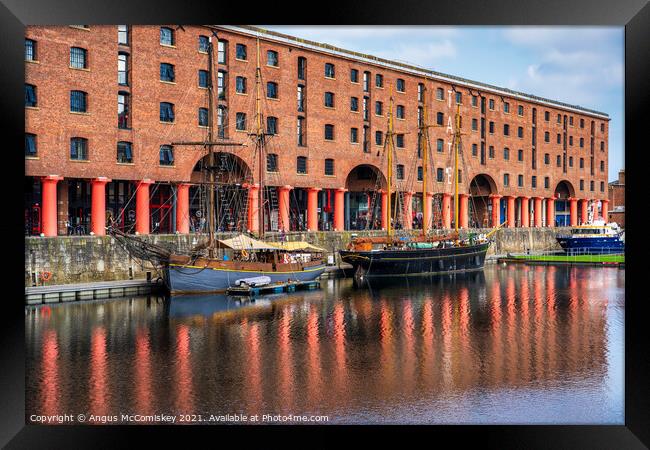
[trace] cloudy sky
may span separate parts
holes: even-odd
[[[360,27],[336,26],[261,26],[280,32],[426,68],[601,111],[610,115],[609,158],[609,181],[616,179],[619,169],[624,168],[624,29],[612,27],[474,27],[418,26],[404,27],[382,26]]]

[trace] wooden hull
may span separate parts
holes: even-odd
[[[285,282],[289,280],[310,281],[319,277],[325,270],[325,265],[322,261],[308,264],[279,264],[251,262],[212,260],[207,258],[200,258],[193,262],[185,262],[180,258],[172,258],[166,269],[166,280],[171,293],[189,293],[224,292],[239,279],[260,276],[267,276],[271,278],[271,282]]]
[[[424,249],[362,251],[340,251],[341,259],[352,265],[356,277],[379,277],[427,275],[482,270],[484,266],[485,256],[489,247],[490,243],[481,244],[459,247]]]

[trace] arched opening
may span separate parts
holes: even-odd
[[[489,227],[491,222],[492,206],[489,196],[498,193],[496,184],[491,176],[484,174],[478,174],[470,181],[469,188],[470,199],[469,204],[469,227],[474,228],[480,227],[483,228]],[[502,210],[500,216],[505,215]]]
[[[381,213],[382,196],[379,191],[387,186],[386,179],[380,169],[375,166],[367,164],[363,164],[355,167],[350,171],[347,177],[345,186],[348,191],[346,193],[346,228],[354,230],[373,229],[381,229]]]
[[[247,227],[248,207],[248,190],[245,184],[253,182],[252,171],[246,162],[234,154],[225,152],[214,152],[214,166],[210,167],[210,154],[206,155],[197,161],[191,174],[190,181],[194,184],[190,188],[190,230],[201,232],[207,232],[209,195],[209,171],[213,170],[216,184],[214,191],[215,219],[215,227],[217,232],[245,231]]]
[[[555,226],[570,226],[570,208],[568,199],[575,196],[575,190],[571,183],[565,180],[561,180],[557,185],[554,192],[556,199],[554,202],[555,216]]]

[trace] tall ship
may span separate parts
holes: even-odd
[[[454,229],[445,235],[429,235],[427,226],[430,220],[430,205],[425,201],[423,205],[423,223],[421,236],[399,235],[395,233],[393,223],[397,224],[396,215],[399,208],[392,209],[391,196],[393,190],[393,180],[395,153],[393,126],[393,99],[391,90],[387,129],[384,150],[387,168],[387,215],[385,236],[353,238],[346,250],[339,251],[341,260],[352,265],[355,281],[362,282],[367,278],[380,277],[429,275],[475,271],[483,270],[487,251],[491,243],[489,237],[498,227],[486,235],[470,235],[462,240],[458,230],[459,219],[458,182],[459,151],[461,144],[461,132],[460,105],[456,110],[453,136]],[[422,198],[427,199],[427,178],[429,170],[430,148],[428,135],[427,110],[425,101],[419,128],[423,151]],[[399,203],[399,195],[395,199]]]
[[[261,98],[261,79],[259,39],[257,45],[256,92],[254,129],[249,133],[253,146],[253,160],[257,163],[258,180],[249,180],[259,182],[259,193],[256,205],[245,205],[244,208],[251,208],[249,214],[256,214],[260,232],[254,237],[249,234],[240,233],[228,239],[215,239],[217,209],[215,187],[226,184],[215,176],[218,166],[215,155],[214,147],[239,145],[222,139],[213,140],[213,74],[217,72],[218,61],[213,56],[213,37],[218,47],[218,36],[214,31],[208,42],[208,125],[207,140],[202,142],[176,142],[171,145],[192,145],[205,147],[209,162],[201,168],[207,180],[203,184],[207,193],[205,197],[207,213],[207,240],[196,245],[185,255],[121,232],[116,226],[109,226],[108,230],[126,249],[132,256],[150,263],[160,274],[171,293],[191,293],[222,292],[234,285],[242,283],[267,283],[293,281],[312,281],[325,272],[324,250],[305,242],[273,242],[265,240],[265,202],[264,198],[265,174],[263,163],[266,159],[265,148],[267,138],[270,134],[264,131],[262,123]]]
[[[595,220],[593,223],[572,227],[569,233],[558,235],[556,238],[559,244],[566,253],[571,255],[582,254],[620,254],[624,253],[624,241],[622,232],[616,223],[607,223],[603,220]]]

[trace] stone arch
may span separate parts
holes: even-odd
[[[215,152],[214,156],[216,168],[215,177],[215,181],[231,184],[240,184],[252,182],[254,178],[253,173],[247,162],[240,157],[230,152]],[[208,181],[204,177],[205,172],[202,171],[203,168],[208,167],[210,160],[210,155],[203,155],[195,164],[190,176],[190,182],[199,183],[203,181]]]
[[[476,174],[471,180],[469,184],[469,192],[471,196],[477,197],[488,196],[492,194],[498,194],[498,190],[497,185],[493,178],[489,175],[485,174]]]
[[[346,178],[345,188],[351,191],[363,192],[366,191],[374,191],[378,188],[384,190],[387,186],[387,181],[381,169],[371,164],[360,164],[351,169]]]
[[[572,183],[567,180],[561,180],[555,187],[554,193],[558,199],[562,200],[566,200],[571,197],[575,197],[575,189],[572,184]]]

